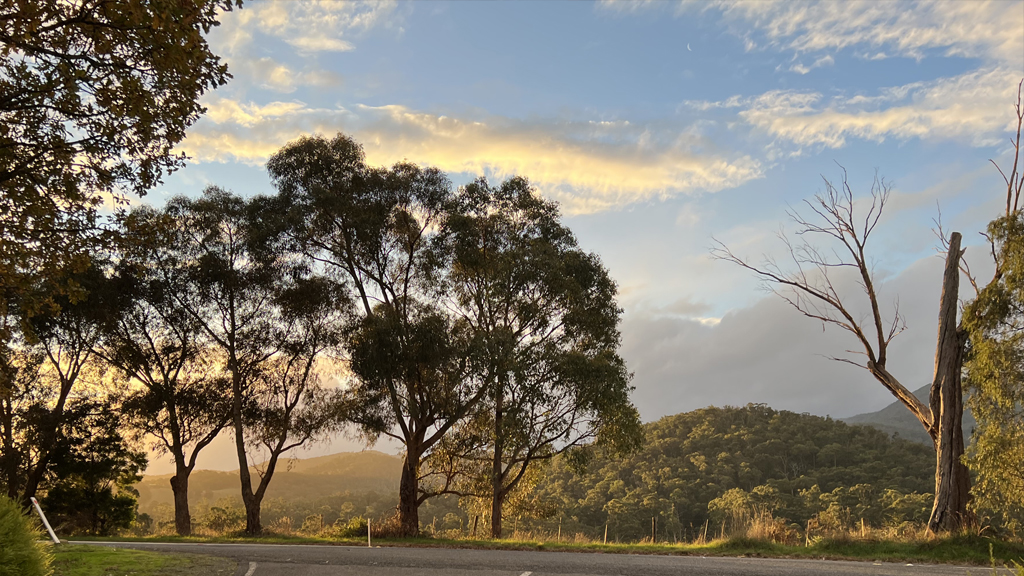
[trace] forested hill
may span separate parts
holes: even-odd
[[[560,523],[564,534],[579,532],[600,538],[607,521],[611,539],[635,540],[649,535],[652,515],[658,518],[659,533],[669,538],[691,536],[709,520],[718,526],[722,510],[760,503],[777,517],[803,524],[813,515],[831,508],[842,519],[879,524],[919,518],[929,512],[935,456],[929,446],[893,438],[881,431],[828,418],[771,409],[759,404],[740,408],[708,408],[666,417],[645,426],[646,438],[642,451],[629,457],[611,456],[598,452],[581,476],[571,471],[563,460],[556,460],[536,474],[536,482],[511,501],[506,522],[520,530],[556,531]],[[309,514],[322,514],[325,525],[354,516],[382,514],[395,505],[401,462],[397,457],[368,451],[294,461],[275,476],[264,511],[269,525],[286,516],[299,523]],[[190,489],[201,522],[207,507],[225,498],[239,503],[237,473],[196,471]],[[158,522],[167,520],[171,495],[166,477],[147,477],[140,485],[140,511],[150,513]],[[468,526],[473,514],[455,507],[455,502],[431,501],[420,517],[428,525],[435,517],[439,530]],[[719,517],[708,506],[717,498]]]
[[[644,449],[631,457],[597,456],[583,476],[576,476],[561,462],[555,462],[535,491],[538,502],[546,501],[560,512],[569,529],[599,534],[607,521],[612,533],[628,539],[649,534],[652,516],[657,517],[665,535],[684,536],[709,519],[709,503],[734,489],[718,510],[759,502],[776,516],[803,523],[813,515],[832,506],[838,513],[846,509],[845,517],[876,524],[914,519],[928,512],[933,484],[934,456],[931,448],[911,441],[896,439],[881,431],[864,426],[854,426],[828,418],[771,409],[761,404],[738,408],[708,408],[667,417],[647,425]]]

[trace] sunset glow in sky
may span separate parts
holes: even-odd
[[[1009,164],[1009,138],[1018,84],[1024,76],[1024,1],[951,2],[442,2],[400,3],[257,1],[225,16],[210,43],[227,60],[233,81],[203,98],[208,112],[190,131],[181,148],[194,159],[144,200],[157,205],[173,194],[197,194],[209,183],[246,195],[273,192],[263,164],[283,144],[303,134],[345,132],[361,142],[374,165],[404,160],[440,167],[459,185],[482,174],[496,181],[517,173],[529,177],[540,193],[559,202],[567,222],[586,249],[599,253],[619,284],[624,317],[622,353],[634,373],[635,401],[645,421],[702,406],[764,402],[776,408],[844,416],[880,408],[893,400],[865,371],[824,359],[855,345],[848,335],[798,315],[740,268],[709,258],[712,235],[754,262],[783,248],[775,236],[788,210],[822,189],[822,177],[837,180],[845,166],[857,194],[866,195],[876,174],[893,184],[893,197],[871,249],[886,299],[899,299],[909,327],[891,351],[890,370],[913,390],[931,379],[942,263],[935,255],[934,220],[940,207],[943,227],[963,232],[969,257],[983,270],[986,252],[978,233],[998,212],[1006,190],[990,159]]]

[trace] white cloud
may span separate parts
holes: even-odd
[[[781,141],[801,146],[843,147],[851,137],[880,142],[890,138],[902,140],[913,139],[958,140],[974,146],[994,146],[1004,139],[1006,132],[1014,126],[1010,106],[1015,102],[1020,73],[1004,67],[994,67],[969,72],[959,76],[880,89],[873,95],[841,95],[826,99],[821,93],[790,90],[775,90],[753,97],[734,96],[721,102],[687,101],[683,105],[696,110],[739,109],[738,116],[747,123]]]
[[[754,126],[776,137],[801,145],[822,145],[833,148],[842,147],[850,137],[879,141],[889,138],[906,139],[910,138],[960,140],[976,146],[985,146],[997,144],[1010,126],[1009,106],[1015,100],[1018,74],[1002,67],[972,72],[960,76],[884,89],[877,96],[836,97],[823,104],[821,94],[784,91],[772,91],[750,100],[749,106],[738,115]]]
[[[719,10],[727,20],[753,25],[755,31],[744,31],[741,35],[754,44],[762,43],[803,53],[822,51],[835,51],[851,47],[868,47],[875,53],[921,58],[930,50],[940,50],[947,56],[977,57],[1018,65],[1024,55],[1024,5],[1018,0],[1005,1],[999,0],[962,2],[948,1],[881,2],[875,0],[800,2],[781,0],[755,2],[721,1],[710,3],[682,3],[682,10],[697,7],[707,10]]]
[[[338,2],[327,0],[302,0],[287,2],[268,2],[254,3],[224,16],[221,28],[214,36],[229,52],[239,55],[241,44],[251,40],[253,30],[279,38],[303,52],[334,51],[346,51],[354,49],[354,45],[343,37],[349,34],[359,32],[381,25],[391,25],[390,18],[396,16],[396,1],[368,2],[364,1]]]
[[[790,66],[789,70],[802,75],[809,73],[813,69],[825,66],[830,66],[834,64],[834,58],[830,55],[826,55],[817,59],[809,66],[805,66],[802,62],[798,62]]]
[[[259,165],[284,144],[304,134],[348,132],[365,146],[370,163],[389,164],[406,159],[456,173],[483,174],[498,178],[519,174],[527,176],[547,195],[560,201],[566,213],[586,213],[621,207],[639,201],[727,189],[762,176],[761,164],[747,156],[730,157],[702,150],[708,145],[695,136],[679,136],[684,131],[667,127],[634,125],[628,122],[530,122],[501,117],[466,119],[425,113],[398,106],[316,109],[299,102],[275,102],[262,106],[220,98],[208,103],[209,114],[191,130],[182,148],[198,161],[239,161]]]

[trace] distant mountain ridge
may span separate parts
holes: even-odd
[[[901,402],[897,401],[876,412],[865,413],[838,419],[849,424],[858,424],[867,425],[885,432],[891,435],[896,434],[902,438],[928,445],[932,444],[931,438],[920,423]],[[975,421],[969,410],[965,409],[962,425],[966,444],[975,426]],[[914,391],[914,395],[925,404],[929,403],[930,383]]]
[[[292,458],[280,460],[273,478],[268,487],[266,498],[311,499],[324,497],[343,492],[357,493],[364,492],[397,493],[401,472],[402,461],[400,457],[372,450],[358,452],[347,452],[305,459]],[[240,506],[240,482],[237,470],[228,471],[195,470],[189,478],[189,501],[196,503],[203,501],[213,503],[223,498],[237,499]],[[135,487],[139,492],[139,511],[151,513],[160,505],[173,505],[173,497],[169,482],[172,475],[145,476]]]

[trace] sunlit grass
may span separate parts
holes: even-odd
[[[235,572],[236,562],[230,559],[178,553],[172,554],[112,548],[103,546],[77,545],[62,545],[54,547],[53,576],[194,576],[199,574],[213,576],[231,575]]]

